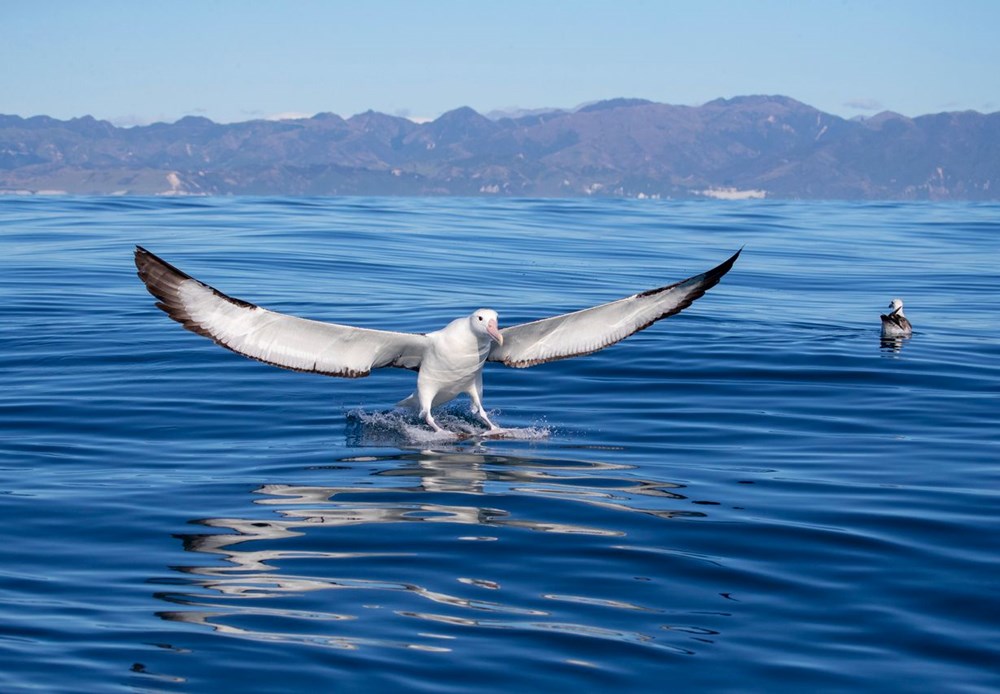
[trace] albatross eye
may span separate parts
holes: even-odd
[[[478,316],[478,320],[481,322],[483,319],[483,317],[482,316]]]

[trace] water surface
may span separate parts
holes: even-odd
[[[1000,375],[1000,205],[440,199],[222,199],[12,198],[0,200],[0,378],[0,691],[557,691],[997,691],[997,596]],[[745,253],[722,283],[685,312],[596,355],[520,370],[488,365],[485,401],[495,422],[518,431],[517,439],[454,442],[428,436],[416,420],[390,411],[414,387],[412,372],[388,369],[356,381],[287,372],[245,360],[183,330],[156,309],[135,275],[130,252],[136,242],[233,296],[297,315],[377,328],[429,331],[485,305],[511,324],[608,301],[705,271],[745,244]],[[902,297],[916,331],[911,339],[882,344],[877,316],[894,296]],[[476,426],[461,401],[441,415],[454,429]]]

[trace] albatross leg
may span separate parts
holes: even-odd
[[[433,388],[424,386],[418,382],[417,397],[419,405],[419,416],[437,433],[448,433],[446,430],[439,426],[433,417],[431,412],[437,392]]]
[[[490,431],[500,430],[488,417],[482,404],[480,391],[482,386],[480,377],[475,386],[469,389],[468,393],[472,403],[471,408],[472,413],[477,416],[488,426]]]
[[[437,433],[446,433],[445,429],[438,425],[431,414],[430,410],[421,411],[421,415],[426,423]]]
[[[429,395],[423,400],[419,395],[419,393],[415,392],[406,398],[398,402],[396,406],[402,408],[410,408],[419,411],[419,417],[425,421],[437,434],[446,431],[437,424],[432,415],[430,409],[433,396]]]

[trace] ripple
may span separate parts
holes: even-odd
[[[667,616],[665,608],[602,594],[622,579],[616,578],[592,596],[547,589],[536,573],[547,561],[592,563],[585,557],[611,551],[625,557],[611,540],[619,542],[633,534],[633,516],[661,523],[685,512],[649,509],[647,504],[688,504],[679,484],[635,478],[631,466],[578,459],[529,457],[462,450],[410,452],[377,456],[346,456],[330,467],[313,469],[314,474],[333,474],[349,484],[322,486],[267,483],[253,491],[252,503],[271,515],[201,519],[193,522],[215,532],[179,535],[187,552],[216,557],[218,563],[186,565],[175,568],[185,578],[171,591],[159,593],[160,599],[185,608],[159,612],[163,619],[203,625],[227,636],[349,649],[372,647],[425,648],[428,633],[462,643],[466,629],[499,630],[516,633],[561,634],[683,654],[695,653],[694,645],[664,640],[718,632],[716,621],[686,631],[648,617]],[[412,632],[404,639],[361,637],[357,633],[401,632],[397,617],[459,628],[448,632]],[[607,629],[592,609],[612,609],[649,615],[632,629]],[[576,539],[551,546],[544,561],[526,531]],[[493,539],[497,549],[470,553],[467,541]],[[367,595],[359,598],[305,598],[309,595],[344,591]],[[304,600],[309,604],[342,605],[336,610],[294,607]],[[447,613],[419,608],[420,601],[449,608]],[[322,632],[308,631],[306,623],[322,623]],[[439,531],[414,533],[417,527],[439,527]],[[368,547],[359,551],[357,537],[367,538]],[[467,525],[489,529],[470,534]]]

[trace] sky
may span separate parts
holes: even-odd
[[[47,115],[61,119],[90,115],[124,126],[176,120],[191,114],[225,122],[331,112],[345,117],[371,109],[423,121],[464,105],[480,111],[577,106],[602,99],[630,97],[686,106],[748,94],[781,94],[845,118],[891,110],[910,116],[958,110],[1000,111],[1000,1],[996,0],[565,0],[279,1],[177,0],[166,2],[95,0],[0,0],[4,38],[0,43],[0,113],[20,116]]]

